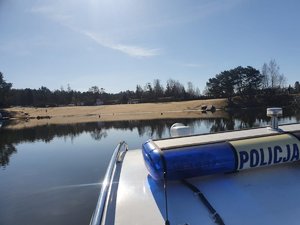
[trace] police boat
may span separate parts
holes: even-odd
[[[158,140],[148,140],[143,144],[141,149],[128,151],[127,143],[122,142],[117,146],[113,154],[103,182],[96,208],[89,225],[161,225],[209,225],[214,224],[227,225],[280,225],[284,224],[299,225],[300,201],[300,124],[290,124],[278,126],[278,116],[282,115],[282,108],[267,108],[267,115],[271,117],[271,126],[259,128],[201,135],[180,136],[181,129],[184,135],[188,134],[188,128],[181,124],[174,125],[172,129],[176,137]]]

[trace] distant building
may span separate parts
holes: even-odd
[[[79,106],[84,106],[84,102],[77,102],[76,105]]]
[[[140,100],[138,99],[129,99],[127,103],[130,104],[136,104],[140,103]]]
[[[104,102],[100,99],[96,99],[96,101],[95,105],[99,106],[104,104]]]

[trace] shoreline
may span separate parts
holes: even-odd
[[[227,99],[211,99],[209,100],[196,100],[180,102],[158,103],[125,104],[121,105],[84,106],[76,106],[54,107],[45,108],[23,107],[15,107],[3,109],[11,115],[9,125],[4,127],[8,129],[20,129],[28,127],[40,126],[50,124],[69,124],[74,123],[97,122],[123,121],[130,120],[143,120],[187,118],[220,118],[227,115],[224,111],[218,109],[224,109],[227,105]],[[217,110],[214,113],[210,112],[202,112],[200,107],[204,105],[211,105],[215,106]]]

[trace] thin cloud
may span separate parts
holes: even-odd
[[[160,55],[161,50],[159,49],[149,49],[136,46],[133,46],[127,45],[118,44],[116,45],[111,46],[112,49],[118,50],[131,56],[140,57],[150,57]]]
[[[80,33],[81,33],[93,40],[97,43],[104,47],[111,48],[111,49],[119,51],[133,57],[150,57],[160,55],[161,51],[160,49],[150,49],[144,48],[137,46],[127,45],[115,43],[112,40],[103,38],[98,35],[88,31],[80,31]]]
[[[173,12],[168,12],[156,18],[149,20],[141,25],[138,21],[130,26],[117,26],[118,34],[112,34],[116,28],[104,25],[92,29],[87,27],[90,23],[84,24],[73,12],[80,12],[77,4],[73,11],[74,3],[71,8],[69,4],[58,3],[53,5],[37,5],[28,10],[33,13],[39,13],[64,26],[76,32],[84,35],[103,47],[109,48],[113,50],[118,51],[132,57],[140,58],[153,57],[161,55],[161,49],[157,48],[148,48],[144,46],[125,44],[124,39],[128,38],[128,34],[133,34],[136,36],[145,30],[146,31],[150,29],[159,29],[166,27],[181,25],[212,16],[220,12],[230,10],[240,4],[243,0],[229,0],[224,2],[222,1],[210,0],[212,1],[201,1],[194,7],[187,7],[183,9],[182,8],[178,9]],[[187,67],[201,67],[201,65],[191,63],[184,65]],[[114,39],[117,35],[118,40]],[[82,12],[86,11],[82,8]],[[103,38],[106,33],[105,38]]]
[[[109,38],[104,38],[99,34],[95,32],[86,30],[79,28],[75,25],[74,26],[75,21],[73,20],[71,15],[67,15],[56,11],[54,7],[50,6],[36,6],[31,8],[28,12],[42,14],[46,16],[60,24],[70,29],[87,37],[103,47],[109,48],[123,53],[128,55],[132,57],[141,58],[152,57],[157,56],[161,54],[161,49],[155,48],[147,48],[139,46],[133,45],[129,45],[116,42],[113,38],[107,37]]]

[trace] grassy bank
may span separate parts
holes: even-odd
[[[223,117],[222,112],[218,111],[214,113],[208,113],[206,114],[201,112],[201,105],[212,105],[219,109],[221,109],[227,106],[227,99],[212,99],[210,100],[197,100],[180,102],[160,103],[130,104],[114,105],[92,106],[55,107],[44,108],[22,107],[15,107],[4,109],[10,116],[11,120],[13,120],[12,127],[17,128],[49,124],[61,124],[85,122],[110,121],[133,120],[147,120],[156,119],[179,118],[212,118]]]

